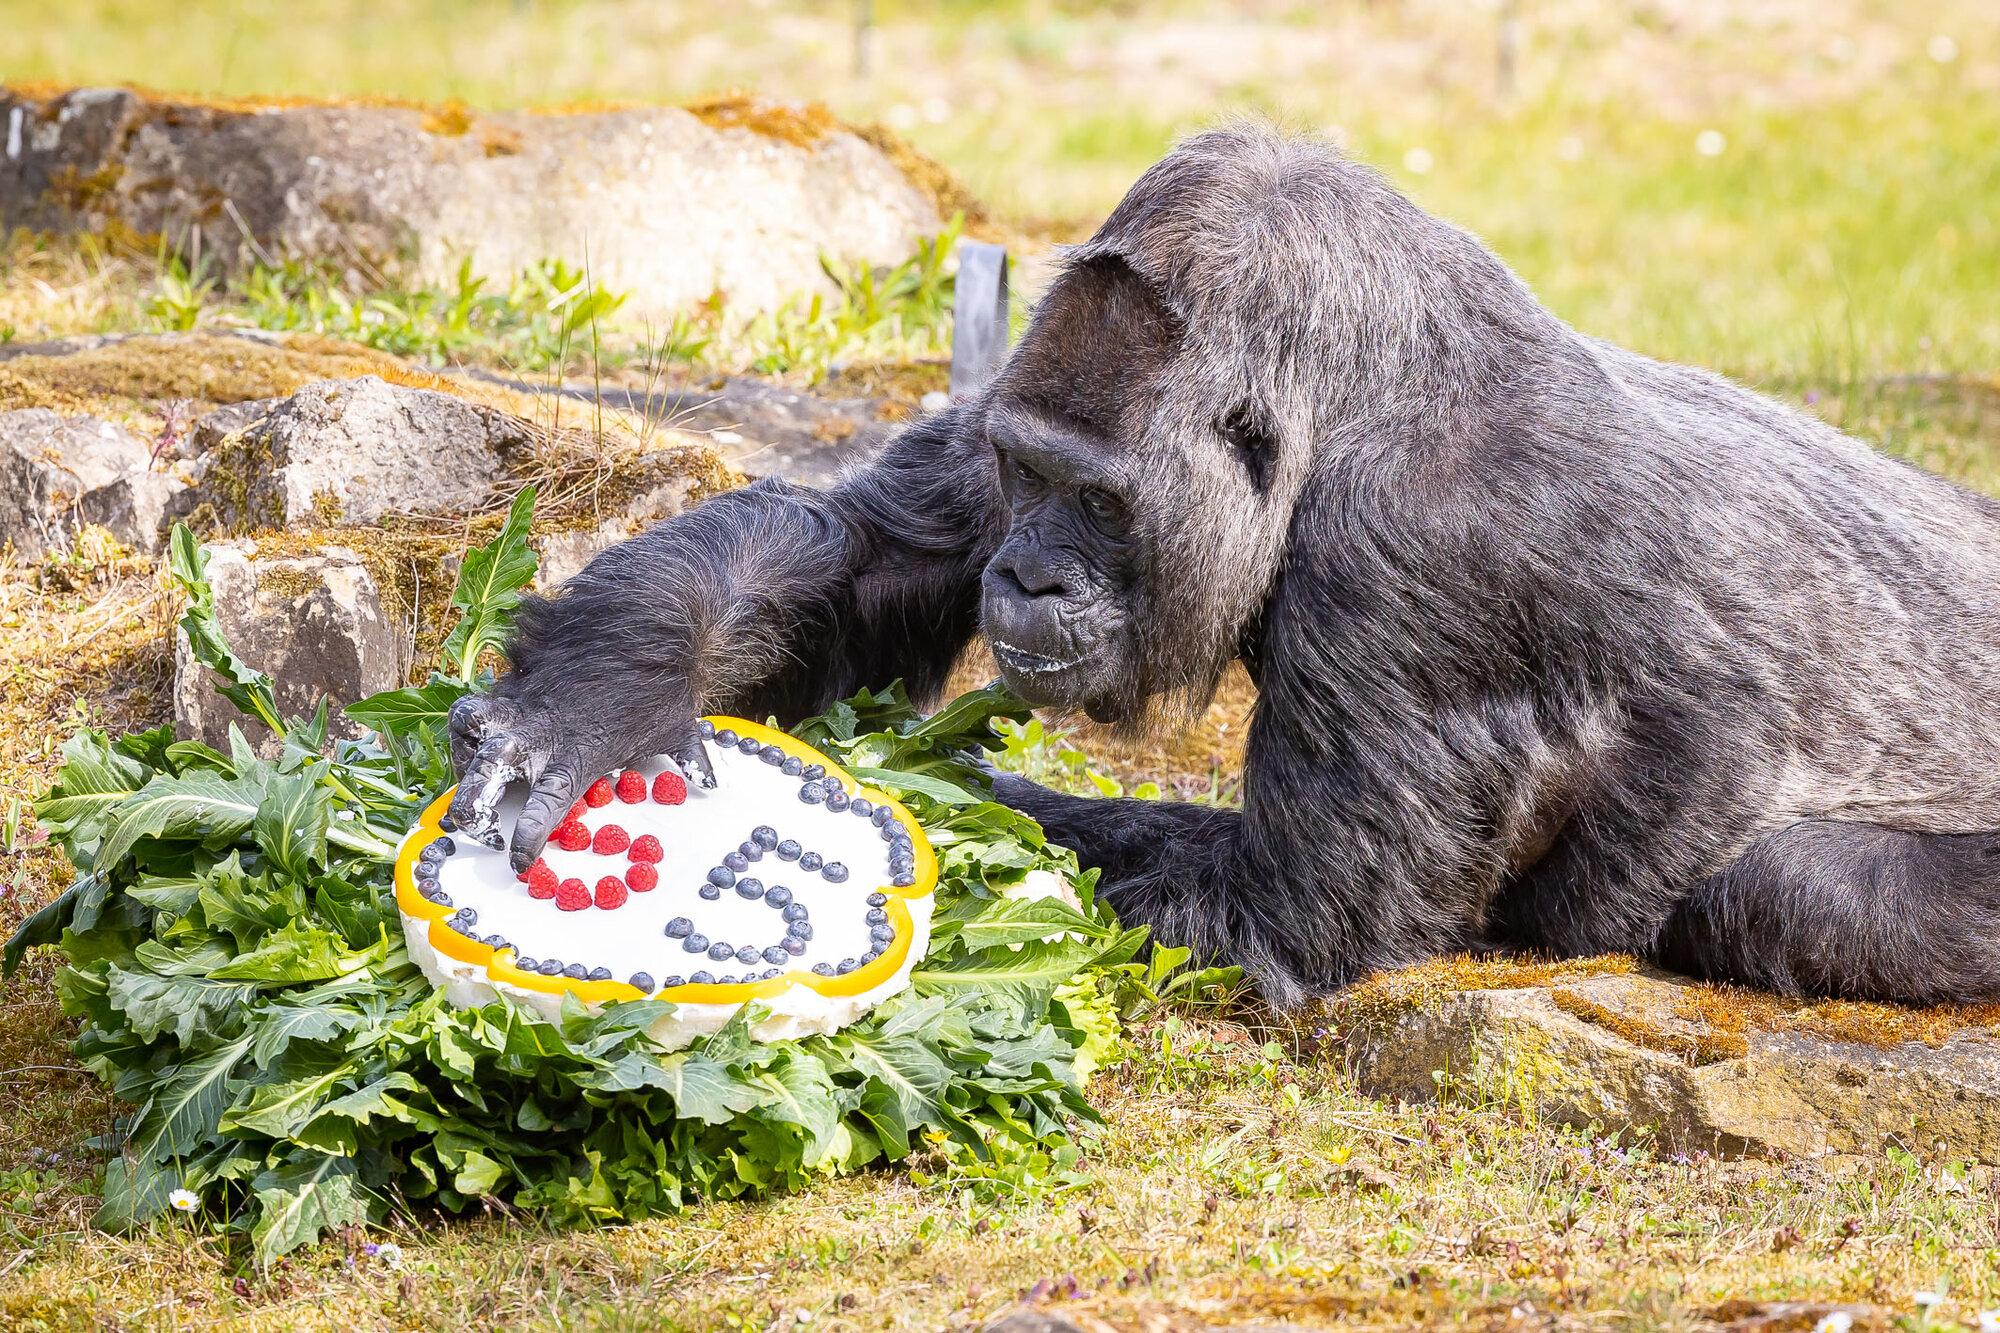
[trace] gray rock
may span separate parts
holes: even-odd
[[[370,524],[390,512],[460,513],[482,502],[504,474],[508,459],[534,443],[535,429],[517,417],[443,393],[394,385],[374,376],[312,384],[266,410],[244,429],[209,434],[196,482],[173,504],[173,515],[194,517],[208,531]]]
[[[535,540],[540,561],[536,581],[542,589],[551,589],[577,573],[598,553],[685,509],[706,479],[703,468],[693,467],[682,449],[639,454],[621,462],[614,484],[606,488],[599,503],[579,502],[579,507],[589,504],[589,513],[581,523],[540,534]]]
[[[183,484],[175,476],[151,469],[148,445],[123,427],[91,417],[66,417],[47,409],[24,409],[0,413],[0,544],[11,544],[17,554],[31,559],[67,546],[80,526],[100,524],[126,545],[147,552],[159,549],[163,516]]]
[[[1605,1131],[1648,1130],[1662,1151],[1819,1156],[1878,1152],[1891,1141],[1987,1164],[2000,1164],[2000,1041],[1978,1025],[1930,1034],[1935,1041],[1898,1040],[1905,1012],[1857,1007],[1836,1027],[1806,1006],[1716,990],[1664,975],[1618,973],[1556,980],[1532,986],[1423,993],[1408,1002],[1384,1003],[1381,983],[1366,985],[1333,1005],[1329,1015],[1342,1035],[1349,1069],[1362,1089],[1373,1096],[1425,1101],[1442,1094],[1532,1105],[1544,1119]]]
[[[308,716],[323,696],[338,706],[403,683],[408,664],[407,646],[386,612],[378,584],[354,550],[333,545],[297,557],[262,553],[255,541],[228,541],[210,544],[208,571],[221,629],[240,658],[276,678],[280,706],[287,715]],[[176,633],[174,704],[179,734],[224,747],[231,723],[239,724],[253,741],[263,745],[275,739],[216,692],[210,674],[193,659],[185,635]],[[335,726],[341,736],[359,734],[335,713]]]
[[[259,424],[286,400],[281,398],[266,398],[228,404],[216,408],[197,419],[180,446],[180,457],[197,458],[220,446],[231,436],[238,435]]]
[[[268,107],[166,102],[124,90],[82,89],[51,98],[0,90],[0,223],[59,231],[97,230],[110,223],[191,248],[198,229],[202,252],[233,264],[255,256],[389,267],[412,260],[419,275],[446,282],[467,255],[479,274],[503,280],[544,259],[585,260],[602,287],[630,294],[629,313],[672,315],[720,290],[738,312],[768,311],[801,292],[832,290],[821,255],[880,264],[900,261],[941,225],[936,205],[877,147],[812,110],[764,103],[705,118],[674,107],[569,114],[495,113],[335,105]]]

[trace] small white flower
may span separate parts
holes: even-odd
[[[1841,1311],[1836,1311],[1825,1316],[1815,1324],[1813,1333],[1851,1333],[1853,1318],[1851,1314]]]
[[[1989,1310],[1980,1313],[1977,1317],[1977,1326],[1980,1333],[2000,1333],[2000,1310]]]
[[[1929,1310],[1943,1302],[1945,1294],[1935,1291],[1919,1291],[1912,1294],[1911,1301],[1921,1309]]]
[[[403,1258],[403,1253],[398,1245],[391,1242],[385,1242],[376,1247],[373,1257],[378,1262],[391,1269],[400,1268]]]
[[[174,1209],[185,1212],[194,1212],[199,1205],[199,1198],[194,1192],[184,1188],[172,1190],[169,1196],[169,1203]]]
[[[1949,64],[1957,58],[1959,51],[1956,41],[1949,35],[1939,34],[1930,38],[1926,46],[1927,55],[1937,64]]]
[[[1704,129],[1697,134],[1695,141],[1696,152],[1705,157],[1716,157],[1722,154],[1727,145],[1726,137],[1719,131],[1714,129]]]
[[[1435,158],[1426,148],[1414,147],[1406,151],[1402,158],[1405,169],[1414,174],[1421,175],[1429,173],[1435,164]]]

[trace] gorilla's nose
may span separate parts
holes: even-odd
[[[1009,590],[1026,597],[1067,596],[1072,592],[1067,583],[1053,565],[1034,550],[1004,550],[996,556],[992,566],[993,572],[1001,578]]]

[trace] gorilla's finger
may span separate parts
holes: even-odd
[[[497,850],[506,844],[496,824],[498,805],[508,786],[527,775],[526,758],[520,743],[513,736],[501,735],[482,743],[462,772],[449,812],[463,834]]]
[[[525,871],[541,853],[550,834],[575,803],[578,784],[576,765],[558,760],[549,764],[533,785],[522,811],[515,821],[510,849],[510,862],[517,873]]]
[[[468,694],[456,700],[448,715],[448,729],[451,757],[455,771],[463,775],[473,760],[481,744],[495,731],[496,723],[501,723],[503,715],[511,712],[511,705],[488,696]]]
[[[669,747],[669,757],[675,761],[685,777],[705,789],[712,789],[717,785],[713,766],[701,737],[690,727],[685,737],[680,744]]]

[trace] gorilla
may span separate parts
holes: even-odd
[[[892,677],[933,698],[975,632],[984,632],[1007,684],[1030,702],[1129,725],[1198,708],[1237,658],[1257,685],[1240,812],[1166,802],[1072,798],[1002,775],[996,793],[1097,869],[1108,903],[1164,940],[1240,964],[1277,1006],[1445,951],[1516,949],[1563,957],[1624,950],[1681,972],[1793,993],[1930,1002],[2000,999],[2000,507],[1711,374],[1646,358],[1568,328],[1474,237],[1419,210],[1373,172],[1312,141],[1241,126],[1193,136],[1145,173],[1093,237],[1071,251],[1010,362],[981,395],[908,428],[867,468],[824,492],[770,480],[713,499],[600,556],[552,597],[526,604],[496,692],[455,710],[456,819],[498,848],[495,802],[510,782],[531,787],[510,846],[524,866],[590,778],[644,753],[702,763],[692,719],[709,710],[793,720]]]

